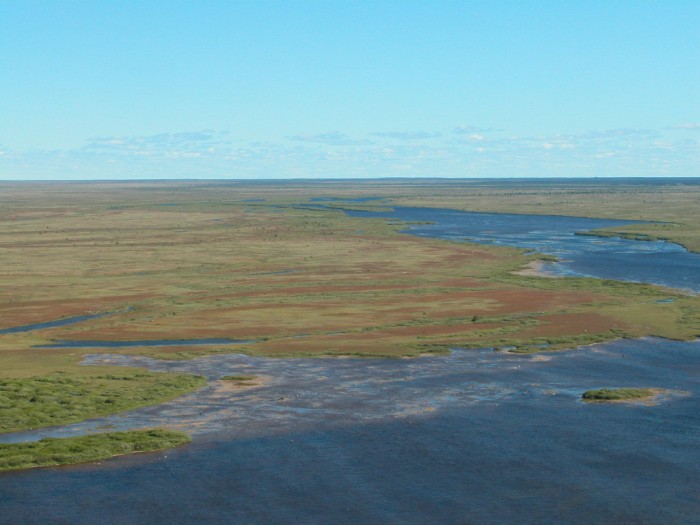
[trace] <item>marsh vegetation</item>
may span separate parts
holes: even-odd
[[[660,392],[658,389],[648,388],[602,388],[604,389],[592,390],[588,390],[582,394],[582,399],[589,401],[626,401],[650,398],[656,395]]]
[[[220,378],[220,380],[227,381],[241,382],[245,382],[252,381],[256,379],[256,376],[236,375],[225,375]]]
[[[184,374],[167,374],[144,371],[120,371],[102,375],[86,375],[79,377],[57,373],[45,376],[22,378],[0,379],[0,433],[64,424],[167,401],[206,384],[204,377]]]
[[[120,455],[159,450],[179,446],[189,442],[190,438],[185,432],[163,429],[149,429],[136,431],[107,433],[68,438],[47,438],[34,442],[10,444],[0,444],[0,471],[14,470],[98,461]]]
[[[40,348],[58,341],[129,341],[226,339],[256,341],[235,346],[125,346],[109,351],[177,359],[230,351],[269,356],[359,356],[396,357],[448,351],[455,347],[496,347],[521,352],[550,351],[605,340],[653,335],[685,340],[700,335],[700,298],[643,284],[584,278],[546,279],[512,273],[547,256],[518,249],[411,237],[397,233],[407,225],[400,221],[348,217],[340,208],[382,209],[395,204],[490,211],[583,215],[667,222],[615,229],[619,234],[671,237],[692,249],[700,249],[699,186],[574,184],[530,182],[516,189],[512,184],[386,181],[346,182],[233,183],[206,181],[200,182],[86,183],[5,183],[0,186],[6,198],[0,214],[0,244],[4,256],[3,279],[13,284],[0,290],[0,330],[107,311],[114,314],[37,330],[5,333],[0,336],[0,432],[57,424],[166,401],[206,384],[203,378],[79,366],[83,355],[95,350],[80,347]],[[329,209],[311,206],[317,198],[334,198]]]

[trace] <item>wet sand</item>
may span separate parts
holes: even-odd
[[[526,266],[526,267],[518,271],[512,272],[513,274],[523,276],[532,277],[536,277],[555,278],[560,276],[545,272],[546,263],[542,261],[530,261]]]

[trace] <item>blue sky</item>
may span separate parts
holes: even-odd
[[[114,0],[74,1],[0,0],[0,179],[392,177],[700,176],[700,2],[695,0],[481,1],[316,1]]]

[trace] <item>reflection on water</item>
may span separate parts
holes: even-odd
[[[638,341],[620,341],[544,356],[521,356],[481,349],[415,359],[267,359],[236,355],[221,355],[176,362],[129,356],[89,355],[89,364],[109,363],[205,374],[210,380],[209,387],[171,403],[53,430],[18,436],[23,438],[159,425],[191,430],[196,444],[177,451],[111,460],[105,464],[35,471],[1,476],[0,506],[25,523],[38,523],[59,509],[66,522],[96,522],[101,515],[115,523],[152,523],[165,511],[175,523],[331,523],[594,523],[691,523],[700,508],[700,451],[700,343],[646,339]],[[579,398],[583,390],[611,386],[652,386],[672,391],[655,404],[585,404]],[[256,375],[264,380],[258,388],[238,389],[216,379],[227,374]]]

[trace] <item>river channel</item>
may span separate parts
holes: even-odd
[[[4,442],[151,426],[179,427],[193,434],[193,445],[174,450],[119,458],[95,464],[0,474],[0,523],[371,523],[578,524],[601,523],[692,524],[700,517],[700,342],[678,342],[651,338],[613,342],[557,353],[521,356],[485,349],[455,349],[450,355],[405,359],[269,359],[233,354],[182,361],[162,361],[143,357],[93,353],[84,364],[114,364],[202,374],[211,380],[206,388],[167,404],[58,428],[3,436]],[[671,244],[585,237],[574,232],[616,224],[558,217],[545,224],[524,226],[531,217],[490,214],[497,223],[514,221],[508,234],[491,223],[474,228],[464,213],[439,210],[404,212],[397,208],[387,218],[434,223],[412,226],[410,234],[513,245],[566,257],[550,271],[601,276],[580,260],[599,260],[602,268],[612,267],[628,251],[633,259],[662,254],[664,263],[648,274],[657,261],[625,267],[625,278],[699,291],[698,256]],[[650,386],[665,390],[653,403],[587,404],[579,399],[586,389],[618,386]],[[258,377],[250,389],[218,379],[231,374]]]
[[[543,271],[550,274],[566,276],[589,276],[608,279],[643,282],[700,292],[700,255],[688,251],[680,245],[663,241],[643,241],[610,237],[599,237],[579,234],[598,229],[634,224],[634,221],[543,215],[527,215],[467,212],[454,210],[408,207],[395,207],[390,211],[377,212],[344,210],[350,216],[384,218],[418,223],[404,231],[417,236],[516,247],[556,256],[560,261],[547,264]]]

